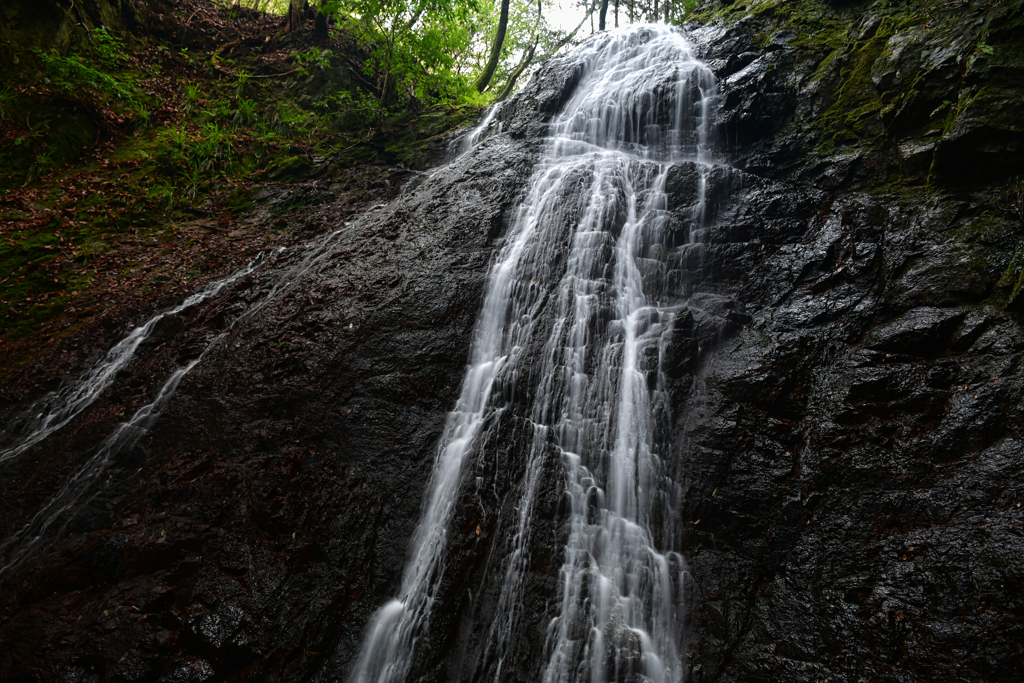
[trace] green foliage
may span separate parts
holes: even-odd
[[[91,30],[91,37],[97,60],[100,66],[109,70],[114,70],[124,66],[128,61],[126,45],[122,39],[109,31],[104,26]]]
[[[331,60],[333,53],[329,50],[325,50],[317,47],[313,47],[308,50],[296,53],[291,57],[298,66],[298,73],[302,76],[309,76],[309,67],[314,66],[324,69],[329,69],[331,66]]]
[[[329,68],[331,64],[332,51],[326,50],[316,47],[312,47],[304,52],[299,52],[294,55],[294,59],[299,65],[306,66],[314,64],[323,68]]]
[[[341,90],[319,100],[314,106],[315,110],[322,116],[344,130],[357,130],[365,128],[373,123],[377,114],[378,103],[377,99],[361,90],[350,91]]]
[[[326,0],[319,4],[319,11],[335,15],[342,29],[369,56],[364,65],[364,74],[374,85],[376,122],[408,106],[418,109],[441,103],[479,102],[472,84],[485,63],[496,26],[498,5],[495,0]],[[514,0],[500,65],[492,82],[494,92],[507,79],[531,44],[540,38],[537,5],[533,0]],[[312,52],[299,60],[304,66],[318,57]],[[350,111],[363,111],[366,102],[362,99],[357,106],[345,107]]]
[[[270,151],[268,138],[274,137],[273,133],[265,129],[261,132],[242,130],[234,125],[234,121],[226,125],[219,118],[219,108],[208,113],[206,122],[191,126],[187,124],[165,130],[157,139],[157,161],[163,168],[164,174],[178,180],[178,196],[188,201],[195,200],[211,181],[219,177],[234,174],[247,174],[254,170],[259,161],[267,157]],[[167,204],[171,203],[171,197],[160,186],[154,189],[159,198]],[[255,117],[255,102],[242,100],[250,116]],[[240,154],[239,146],[244,146],[247,154]],[[241,118],[236,110],[231,119]]]
[[[184,93],[185,97],[182,106],[182,112],[187,115],[198,110],[201,99],[201,89],[199,85],[195,83],[185,83]]]
[[[379,89],[378,116],[382,118],[389,105],[413,99],[429,104],[441,99],[455,99],[469,88],[470,75],[461,62],[474,37],[474,21],[479,19],[477,0],[462,0],[458,2],[443,2],[439,0],[422,0],[412,3],[401,0],[339,0],[337,7],[345,13],[344,27],[370,55],[364,68],[366,75],[377,80]]]
[[[68,97],[81,98],[84,92],[99,97],[101,101],[108,102],[108,95],[127,101],[133,98],[134,92],[131,86],[104,72],[85,61],[81,55],[76,54],[69,57],[63,57],[39,51],[38,55],[46,75],[44,82],[56,91]]]
[[[242,98],[245,88],[249,81],[251,76],[249,73],[243,70],[239,70],[236,75],[235,94],[236,99]]]
[[[240,125],[245,126],[251,125],[255,123],[257,119],[257,104],[255,101],[243,98],[239,98],[237,102],[237,109],[232,118],[233,122]]]
[[[56,164],[54,150],[50,149],[45,149],[36,155],[32,164],[29,168],[28,174],[30,178],[44,175],[48,172],[53,169]]]
[[[75,51],[60,53],[33,49],[24,51],[21,71],[7,75],[5,85],[0,91],[0,121],[10,125],[0,138],[0,187],[12,187],[45,174],[77,158],[83,148],[98,138],[101,133],[127,123],[131,130],[140,133],[150,126],[150,102],[137,87],[138,68],[132,64],[124,40],[104,28],[84,31]]]
[[[117,75],[117,71],[126,66],[128,59],[124,42],[104,28],[97,28],[89,33],[89,48],[64,56],[37,50],[36,54],[40,61],[44,75],[43,82],[57,92],[70,98],[81,99],[91,96],[105,103],[116,104],[109,101],[112,96],[126,104],[133,103],[138,93],[131,81]]]
[[[144,106],[140,104],[134,108],[132,124],[134,131],[137,135],[140,134],[148,129],[150,125],[150,111]]]
[[[202,87],[196,83],[184,84],[184,103],[181,109],[187,117],[177,124],[154,131],[155,144],[153,159],[159,169],[159,181],[152,182],[148,192],[149,200],[168,209],[179,201],[191,202],[197,199],[222,178],[247,178],[257,172],[276,152],[281,139],[273,122],[277,116],[276,110],[267,115],[261,112],[258,89],[253,89],[252,98],[240,95],[249,78],[240,70],[235,83],[222,87],[219,98],[217,91],[207,92],[204,99]],[[288,126],[288,134],[297,131]]]

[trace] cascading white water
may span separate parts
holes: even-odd
[[[464,153],[470,150],[478,144],[484,137],[490,128],[496,117],[501,111],[505,102],[499,102],[489,107],[480,123],[459,140],[459,152]],[[499,120],[496,132],[501,133],[501,123]]]
[[[669,518],[669,483],[658,456],[657,425],[668,413],[659,360],[675,309],[665,303],[668,216],[664,188],[669,166],[678,161],[695,161],[703,178],[710,164],[711,116],[717,86],[709,69],[697,61],[682,34],[662,25],[619,30],[598,36],[578,51],[585,70],[574,95],[552,125],[550,141],[505,244],[490,274],[459,402],[449,417],[399,596],[382,607],[372,622],[351,677],[351,683],[395,683],[406,680],[418,637],[427,631],[443,565],[447,530],[465,462],[482,427],[516,390],[519,377],[539,377],[529,415],[535,433],[519,491],[518,510],[498,606],[484,643],[497,682],[520,614],[522,576],[527,563],[535,495],[544,461],[553,451],[561,454],[571,506],[558,616],[549,626],[550,657],[543,676],[549,682],[650,680],[658,683],[683,680],[681,575],[686,565],[672,547],[673,529],[664,521],[658,539],[651,527]],[[693,220],[703,219],[702,195]],[[541,357],[528,355],[528,348],[544,348]]]
[[[222,279],[212,282],[171,309],[156,314],[143,324],[133,329],[73,384],[66,385],[29,408],[22,418],[13,420],[0,434],[0,444],[8,443],[0,452],[0,464],[17,457],[65,426],[90,405],[113,383],[119,372],[129,364],[139,347],[150,337],[161,321],[189,309],[217,296],[234,283],[256,271],[266,261],[266,254],[260,252],[251,262]],[[275,283],[270,293],[244,313],[244,317],[250,317],[299,279],[328,254],[343,231],[335,230],[306,247],[304,258],[295,266],[287,269]],[[282,246],[274,253],[279,254],[286,250]]]

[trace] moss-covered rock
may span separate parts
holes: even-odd
[[[304,155],[296,155],[280,158],[275,160],[270,163],[267,168],[265,174],[268,179],[280,181],[294,181],[308,176],[313,167],[312,163],[308,157]]]
[[[720,31],[720,44],[710,48],[711,55],[728,54],[717,69],[726,82],[727,135],[741,146],[757,140],[759,148],[751,162],[765,164],[766,138],[771,141],[772,168],[786,167],[795,155],[818,157],[846,182],[885,184],[896,179],[911,183],[936,181],[953,187],[991,181],[1024,172],[1024,110],[1016,104],[1024,100],[1024,16],[1020,0],[996,3],[903,2],[875,1],[827,3],[816,0],[783,1],[704,2],[695,17]],[[858,158],[857,168],[842,171],[851,153]]]

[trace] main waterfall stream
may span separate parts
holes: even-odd
[[[483,640],[499,681],[508,639],[518,618],[537,489],[545,459],[560,453],[569,514],[560,584],[557,618],[530,627],[548,631],[544,681],[681,681],[684,676],[682,576],[686,565],[674,547],[678,539],[669,480],[660,456],[667,444],[669,407],[660,365],[677,308],[666,303],[666,245],[671,228],[664,187],[672,163],[694,161],[700,177],[694,223],[703,217],[703,180],[711,160],[711,131],[716,85],[711,71],[697,60],[683,34],[662,25],[607,32],[586,43],[575,56],[584,65],[580,82],[551,127],[544,152],[504,244],[491,270],[458,403],[448,418],[398,596],[380,608],[369,627],[350,679],[353,683],[405,682],[419,637],[428,630],[444,566],[447,535],[466,461],[478,447],[482,426],[516,396],[529,396],[533,436],[512,529],[511,555],[501,560],[504,576],[497,614]],[[539,377],[537,386],[517,386],[522,377]]]

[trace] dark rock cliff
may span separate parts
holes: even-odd
[[[700,363],[690,409],[680,412],[678,476],[685,484],[688,555],[693,575],[693,680],[1017,680],[1024,672],[1021,580],[1024,459],[1019,291],[1024,230],[1022,195],[1024,55],[1021,3],[945,3],[845,3],[835,11],[821,3],[794,3],[742,18],[729,28],[700,29],[722,86],[724,124],[736,166],[702,250],[706,282],[751,318]]]
[[[723,166],[711,176],[709,224],[691,224],[695,169],[680,163],[667,185],[678,227],[668,277],[674,296],[689,306],[662,363],[673,390],[676,440],[670,457],[686,528],[680,543],[689,564],[689,680],[1017,680],[1024,674],[1024,589],[1021,281],[1024,264],[1024,111],[1024,46],[1020,3],[736,3],[709,3],[689,30],[719,79]],[[209,349],[137,447],[121,453],[44,550],[0,577],[0,678],[7,680],[343,680],[371,614],[396,588],[446,413],[456,398],[487,265],[527,181],[544,125],[579,80],[577,64],[554,59],[501,114],[504,130],[449,166],[414,181],[404,195],[300,249],[282,252],[209,304],[173,317],[146,345],[112,388],[67,428],[0,469],[0,535],[7,538],[67,481],[118,423],[151,400],[169,374]],[[515,446],[526,433],[513,412],[487,430],[490,457],[470,466],[491,493],[478,500],[467,489],[453,521],[447,571],[431,635],[418,650],[414,674],[462,681],[492,673],[493,662],[475,655],[475,624],[487,621],[505,543],[497,526],[523,464]],[[536,681],[554,601],[564,527],[555,459],[540,498],[522,624],[504,680]]]

